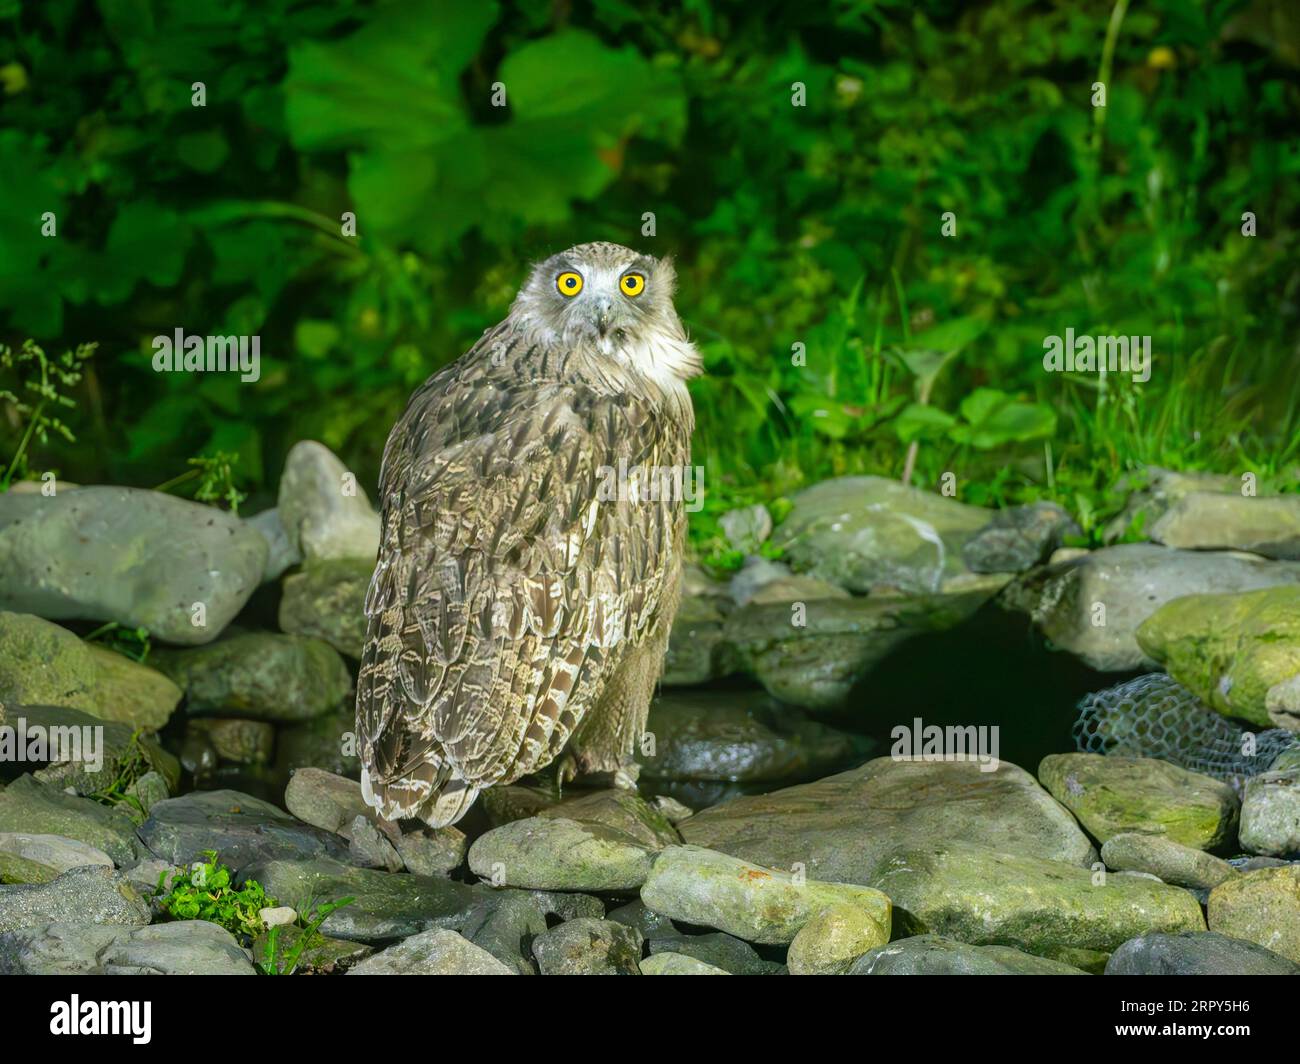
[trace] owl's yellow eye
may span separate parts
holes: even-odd
[[[630,272],[623,275],[620,281],[620,289],[626,296],[635,297],[641,294],[645,287],[645,279],[643,275],[638,273]]]
[[[572,297],[581,292],[584,282],[583,277],[575,271],[565,271],[558,275],[556,282],[558,291],[566,297]]]

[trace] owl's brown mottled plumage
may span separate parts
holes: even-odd
[[[578,765],[588,771],[616,771],[642,730],[679,594],[685,523],[681,498],[610,499],[601,484],[609,469],[686,468],[694,414],[683,382],[700,368],[672,306],[672,266],[609,243],[571,248],[536,267],[505,320],[416,392],[388,439],[381,474],[382,536],[366,604],[368,631],[358,682],[357,714],[365,798],[386,818],[417,816],[434,826],[456,822],[484,787],[513,781],[550,763],[569,743]],[[580,295],[567,299],[555,279],[568,270],[583,277]],[[645,276],[644,292],[630,299],[618,285],[629,271]]]

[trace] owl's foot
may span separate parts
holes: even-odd
[[[580,756],[578,763],[580,771],[580,780],[583,785],[601,788],[614,788],[635,791],[641,766],[631,758],[619,759],[613,763],[593,764],[585,763]]]
[[[564,786],[577,778],[579,773],[579,765],[577,757],[571,751],[566,751],[555,761],[554,793],[557,800],[562,799]]]
[[[629,760],[616,770],[613,780],[613,787],[620,789],[629,790],[635,792],[638,786],[637,782],[641,767],[637,762]]]

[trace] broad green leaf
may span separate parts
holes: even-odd
[[[934,440],[943,438],[956,423],[957,419],[951,415],[933,406],[911,403],[900,414],[894,423],[896,432],[901,442],[908,443],[918,439]]]

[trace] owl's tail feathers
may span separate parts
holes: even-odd
[[[372,780],[368,769],[363,765],[361,772],[361,785],[363,800],[383,818],[390,821],[405,818],[417,818],[435,829],[456,823],[468,810],[479,794],[479,788],[459,779],[451,779],[435,787],[426,779],[410,776],[381,782]]]

